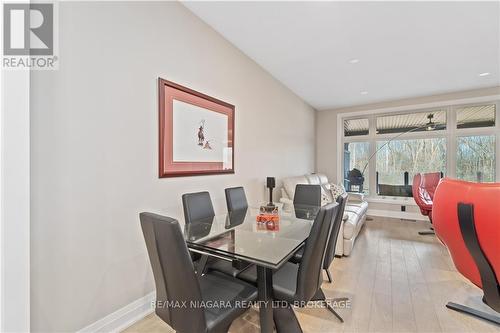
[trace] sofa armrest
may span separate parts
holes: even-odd
[[[348,201],[355,202],[364,202],[365,200],[364,201],[365,194],[362,193],[348,192]]]

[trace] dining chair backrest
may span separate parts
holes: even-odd
[[[347,201],[348,197],[348,193],[342,193],[336,200],[339,205],[338,213],[336,214],[331,231],[330,236],[327,247],[323,264],[323,269],[328,269],[333,260],[335,256],[335,252],[339,233],[341,225],[342,225],[345,208]]]
[[[243,210],[247,208],[248,208],[248,204],[244,189],[243,187],[235,187],[231,188],[226,188],[225,191],[226,200],[227,206],[227,210],[230,212],[237,210]]]
[[[245,209],[240,209],[228,212],[228,213],[225,224],[225,228],[228,229],[235,227],[242,224],[245,220],[247,216],[248,208],[243,208]]]
[[[158,316],[178,332],[205,332],[207,328],[205,314],[203,308],[198,306],[181,306],[185,304],[201,304],[202,299],[200,288],[189,253],[188,249],[182,234],[178,221],[172,218],[150,213],[142,212],[140,216],[140,222],[153,272],[156,288],[156,302],[155,311]]]
[[[182,195],[182,199],[185,221],[186,224],[194,221],[198,221],[208,219],[212,219],[215,215],[214,209],[212,203],[209,192],[203,191],[205,192],[188,193]]]
[[[296,187],[294,196],[293,201],[294,205],[321,206],[321,185],[297,184]]]
[[[321,286],[322,280],[322,266],[329,237],[331,231],[332,223],[339,209],[338,203],[332,203],[322,206],[313,223],[309,236],[306,241],[302,260],[299,267],[297,281],[295,297],[295,301],[306,302],[312,299]]]

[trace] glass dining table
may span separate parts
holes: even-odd
[[[262,216],[263,211],[259,208],[251,207],[225,214],[217,215],[213,218],[196,220],[184,225],[184,237],[190,251],[202,254],[202,261],[206,263],[207,257],[214,257],[225,260],[232,261],[235,268],[238,263],[246,263],[255,264],[257,269],[258,303],[260,307],[260,320],[261,332],[273,332],[272,287],[272,273],[288,261],[303,244],[309,235],[315,217],[319,211],[319,207],[314,206],[296,205],[291,210],[278,210],[277,214]]]

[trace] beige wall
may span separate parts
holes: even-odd
[[[337,111],[318,111],[316,117],[316,172],[326,174],[328,178],[331,182],[338,182],[336,171],[337,171]]]
[[[331,180],[337,182],[341,181],[337,176],[337,118],[338,114],[373,111],[374,112],[382,110],[390,111],[413,109],[424,108],[436,103],[455,103],[469,99],[500,95],[500,87],[492,87],[483,89],[466,91],[437,95],[406,99],[370,104],[330,110],[318,111],[316,119],[316,166],[317,172],[326,173]]]
[[[31,323],[33,331],[57,332],[78,330],[151,292],[154,286],[138,218],[140,211],[153,211],[177,217],[181,216],[181,193],[209,190],[218,213],[225,210],[224,187],[244,185],[250,202],[257,203],[264,199],[265,176],[285,177],[314,171],[315,111],[227,41],[178,3],[157,2],[151,3],[82,3],[60,2],[60,70],[33,72],[31,86],[31,298]],[[235,175],[207,176],[187,178],[157,179],[157,77],[163,77],[236,105]]]

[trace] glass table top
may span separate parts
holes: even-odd
[[[231,259],[238,259],[271,268],[277,268],[295,252],[308,237],[315,217],[319,211],[319,207],[301,205],[288,211],[278,210],[279,221],[258,222],[257,218],[261,213],[258,208],[250,207],[244,210],[236,211],[227,214],[217,215],[213,218],[197,220],[190,223],[185,223],[184,230],[184,236],[189,248],[203,252],[218,254]]]

